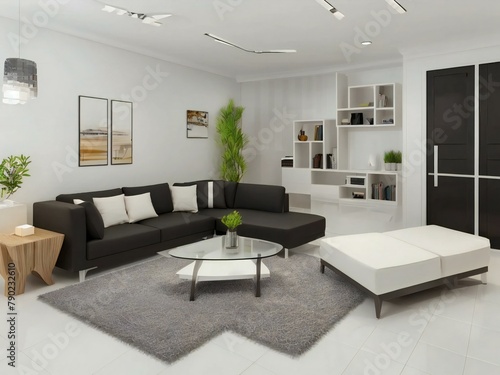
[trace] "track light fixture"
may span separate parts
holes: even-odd
[[[170,14],[148,14],[132,12],[125,9],[117,8],[113,6],[108,5],[104,5],[102,10],[109,13],[114,13],[117,15],[126,15],[132,18],[138,19],[142,21],[143,23],[159,27],[163,24],[157,20],[169,17],[172,15]]]
[[[205,33],[204,35],[209,37],[216,41],[216,42],[242,50],[246,52],[257,54],[263,54],[282,53],[294,53],[298,51],[294,50],[250,50],[239,46],[235,44],[221,38],[209,33]]]
[[[316,0],[318,3],[334,15],[338,20],[342,20],[344,18],[344,14],[342,13],[337,9],[329,2],[325,0]]]
[[[397,12],[402,14],[407,12],[407,11],[398,1],[394,0],[386,0],[386,1],[391,7],[397,11]]]

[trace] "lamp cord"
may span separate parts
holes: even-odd
[[[18,8],[19,18],[18,34],[19,44],[18,51],[19,59],[20,59],[21,40],[21,0],[19,0],[19,10]]]

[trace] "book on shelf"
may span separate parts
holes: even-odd
[[[364,199],[365,197],[365,193],[360,191],[356,191],[358,192],[352,192],[352,198],[355,199]]]
[[[324,167],[322,165],[323,154],[316,154],[313,158],[312,162],[313,162],[312,168],[320,168]]]
[[[285,157],[281,159],[281,167],[293,167],[293,157],[291,156],[285,156]]]
[[[323,139],[323,125],[317,125],[315,126],[314,135],[314,140],[318,141],[322,141]]]
[[[336,169],[336,165],[334,165],[334,163],[333,154],[327,154],[326,157],[326,162],[327,160],[326,167],[328,169]]]
[[[396,185],[390,185],[384,186],[383,182],[378,182],[380,183],[376,183],[372,184],[372,199],[379,200],[396,201]]]

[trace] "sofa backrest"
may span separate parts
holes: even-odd
[[[198,209],[215,208],[226,208],[227,206],[225,196],[225,181],[221,180],[200,180],[196,181],[187,182],[179,183],[174,183],[174,186],[188,186],[197,185],[197,201]],[[212,207],[209,207],[211,203]]]
[[[105,197],[109,197],[118,195],[123,194],[122,188],[114,188],[116,189],[103,190],[99,191],[87,192],[76,193],[70,194],[61,194],[56,197],[56,200],[59,201],[69,203],[74,203],[74,199],[80,199],[84,201],[88,201],[92,202],[94,197],[98,197],[100,198]]]
[[[145,186],[131,187],[123,187],[122,189],[124,194],[127,196],[142,194],[149,192],[151,197],[152,204],[157,214],[161,214],[173,211],[173,204],[171,196],[170,188],[168,183],[161,183],[159,184],[149,185]]]
[[[280,213],[285,211],[285,188],[281,186],[244,183],[238,183],[234,201],[234,209],[253,209],[262,211],[275,212]]]
[[[234,208],[234,203],[235,199],[236,191],[238,184],[237,182],[228,181],[224,181],[224,191],[226,203],[227,208]]]

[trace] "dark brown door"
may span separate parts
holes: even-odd
[[[462,67],[431,71],[427,72],[427,140],[428,144],[427,163],[427,224],[434,224],[474,234],[474,179],[469,176],[474,176],[474,117],[475,109],[474,86],[474,66]]]
[[[491,247],[496,249],[500,249],[500,180],[496,179],[480,179],[479,184],[480,195],[479,200],[479,235],[486,237],[490,239]]]
[[[474,115],[475,111],[474,96],[474,66],[439,70],[427,72],[427,137],[432,147],[427,159],[427,173],[434,173],[434,146],[438,147],[438,173],[474,175]]]
[[[439,187],[434,188],[434,180],[432,176],[427,176],[427,189],[428,193],[427,200],[427,224],[433,224],[473,234],[474,232],[474,179],[461,177],[439,177]]]
[[[479,172],[481,176],[500,176],[500,63],[495,63],[479,65]],[[479,234],[490,239],[491,246],[496,249],[500,249],[500,180],[494,179],[481,178],[479,182]]]
[[[500,176],[500,63],[493,63],[480,65],[479,72],[480,72],[479,87],[479,106],[480,110],[479,115],[479,169],[480,175],[487,176]]]

